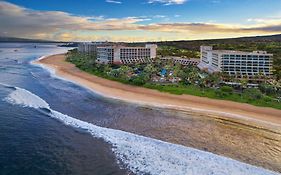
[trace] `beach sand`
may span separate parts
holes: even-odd
[[[112,114],[115,119],[109,122],[95,123],[89,115],[89,120],[100,126],[110,128],[121,130],[165,141],[199,149],[232,158],[247,163],[276,171],[281,172],[281,110],[269,108],[258,107],[246,104],[222,100],[216,100],[207,98],[188,95],[174,95],[153,90],[124,84],[95,76],[82,71],[77,68],[72,64],[65,61],[65,55],[62,54],[45,57],[35,62],[45,67],[51,68],[58,77],[69,80],[106,97],[111,101],[110,99],[114,98],[113,103],[136,103],[141,105],[132,106],[131,112],[125,112]],[[132,111],[136,112],[132,116]],[[107,98],[102,99],[107,100]]]
[[[248,104],[229,101],[212,99],[204,97],[200,97],[189,95],[176,95],[165,93],[150,89],[128,85],[113,81],[98,77],[82,71],[75,67],[75,65],[65,61],[65,54],[60,54],[58,55],[53,55],[37,61],[37,63],[53,68],[58,76],[68,79],[92,90],[97,93],[107,97],[123,100],[129,102],[174,109],[185,110],[214,115],[218,115],[231,118],[242,118],[246,120],[253,120],[259,122],[263,122],[281,126],[281,110],[265,107],[258,107]]]

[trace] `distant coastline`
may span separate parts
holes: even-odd
[[[261,123],[268,123],[274,125],[281,125],[280,115],[281,111],[276,109],[261,107],[257,107],[252,105],[222,100],[216,100],[207,98],[188,95],[175,95],[164,93],[149,89],[127,85],[95,76],[82,71],[77,68],[72,64],[65,61],[65,54],[58,54],[60,55],[55,55],[43,57],[35,62],[36,63],[55,70],[55,74],[58,76],[76,83],[89,89],[103,96],[140,104],[152,106],[191,111],[208,114],[216,116],[222,116],[234,119],[242,119],[250,121],[255,121]]]

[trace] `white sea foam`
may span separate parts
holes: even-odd
[[[168,175],[172,174],[173,175],[210,175],[208,174],[217,175],[254,175],[277,175],[278,173],[243,163],[232,159],[191,148],[165,142],[154,139],[141,136],[118,130],[100,127],[87,122],[82,121],[61,113],[50,108],[49,104],[39,97],[25,89],[17,88],[6,98],[8,102],[26,107],[39,108],[46,108],[51,111],[49,116],[60,121],[66,125],[81,129],[90,133],[94,137],[103,139],[112,145],[112,149],[118,159],[124,163],[127,167],[129,169],[136,174]]]
[[[15,87],[17,89],[11,93],[10,93],[8,97],[6,97],[6,101],[10,103],[15,104],[21,105],[25,107],[30,107],[38,109],[39,108],[45,108],[49,109],[50,108],[49,104],[39,97],[30,92],[26,90],[21,88]]]
[[[32,65],[40,67],[48,71],[52,77],[55,77],[55,69],[54,69],[50,67],[40,63],[39,61],[47,57],[48,57],[48,55],[45,55],[46,56],[42,56],[36,59],[31,61],[30,64],[32,64]],[[49,57],[50,56],[52,55],[49,55]]]
[[[64,81],[69,82],[76,84],[77,84],[76,82],[66,79],[60,76],[57,76],[56,71],[56,69],[50,66],[40,63],[39,61],[49,56],[52,56],[50,55],[46,55],[41,57],[40,57],[30,62],[30,64],[34,65],[35,66],[40,67],[50,73],[50,76],[54,78],[59,79]]]
[[[50,55],[46,55],[42,56],[30,62],[32,63],[38,61],[39,61],[49,56],[52,56]]]

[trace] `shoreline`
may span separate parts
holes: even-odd
[[[147,106],[172,109],[184,111],[189,111],[206,115],[217,118],[221,117],[234,120],[238,120],[241,119],[248,122],[253,122],[261,124],[268,124],[272,126],[281,126],[281,110],[265,107],[257,107],[252,105],[224,100],[211,99],[206,97],[200,97],[189,95],[175,95],[141,87],[123,84],[122,83],[106,79],[84,72],[65,60],[65,54],[56,54],[58,55],[43,56],[32,62],[38,64],[60,78],[75,83],[88,89],[99,95],[109,98],[137,104]]]

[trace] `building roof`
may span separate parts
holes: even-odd
[[[218,54],[232,54],[247,55],[262,55],[273,56],[273,54],[268,53],[265,51],[258,51],[248,52],[244,51],[228,50],[213,50],[213,47],[211,46],[202,46],[200,47],[201,51],[203,51],[210,52]]]
[[[211,52],[219,54],[237,54],[242,55],[240,54],[249,55],[264,55],[273,56],[273,54],[270,54],[265,51],[259,51],[247,52],[243,51],[227,50],[210,50]]]
[[[157,49],[157,45],[147,44],[144,46],[128,46],[121,44],[116,43],[118,44],[114,44],[103,46],[105,45],[101,46],[97,46],[97,48],[113,48],[128,49],[151,49],[150,45],[151,46],[156,46]]]
[[[198,61],[199,63],[200,59],[198,58],[184,58],[176,56],[165,56],[167,57],[162,57],[159,59],[166,60],[170,60],[171,59],[175,60],[179,60],[194,61]]]

